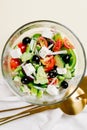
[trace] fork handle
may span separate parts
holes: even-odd
[[[23,111],[22,113],[19,113],[9,117],[9,118],[4,119],[0,121],[0,125],[2,125],[9,122],[20,118],[34,114],[44,111],[49,109],[53,109],[53,106],[52,108],[45,106],[41,107],[43,106],[39,106],[39,107],[31,109],[30,111],[28,110],[25,111],[27,112]],[[57,106],[54,106],[55,109]]]

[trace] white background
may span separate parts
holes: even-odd
[[[63,24],[70,28],[78,37],[82,43],[85,49],[86,52],[87,48],[87,0],[0,0],[0,55],[1,55],[3,47],[10,35],[18,28],[22,25],[31,21],[45,19],[55,21]],[[38,130],[42,129],[42,128],[40,123],[45,121],[45,122],[49,119],[47,117],[48,113],[46,111],[45,113],[38,114],[37,116],[33,116],[21,119],[8,124],[0,127],[0,130],[13,130],[11,129],[17,130],[21,129],[22,130],[26,129],[27,130],[35,130],[35,128]],[[43,130],[56,130],[60,129],[62,130],[66,129],[73,130],[82,130],[82,129],[86,130],[86,120],[87,115],[83,113],[79,116],[74,118],[75,117],[70,117],[64,116],[66,117],[60,120],[59,119],[59,124],[58,122],[54,123],[54,124],[50,124],[46,128],[46,122],[44,126],[44,123],[42,126],[45,127]],[[51,111],[51,114],[55,114],[57,110],[53,111]],[[82,118],[82,120],[80,122],[78,118]],[[68,121],[70,122],[71,126],[69,125]],[[36,125],[40,125],[40,127],[39,127]],[[49,129],[48,127],[51,125],[51,126]],[[0,76],[1,78],[1,74],[0,72]],[[43,117],[44,117],[44,121],[43,121]],[[29,122],[32,121],[33,123]],[[50,118],[52,118],[51,115]],[[51,122],[50,119],[49,122]],[[87,56],[87,51],[86,54]],[[63,120],[63,125],[62,123]],[[54,125],[55,124],[55,127],[54,126]]]

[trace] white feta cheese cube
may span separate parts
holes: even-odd
[[[53,32],[49,29],[47,28],[46,30],[45,28],[42,34],[43,37],[50,38],[51,39],[53,35]]]
[[[51,52],[47,47],[43,46],[39,52],[40,57],[44,58],[48,55],[52,53]]]
[[[10,50],[10,54],[12,57],[13,58],[20,58],[22,54],[20,48],[18,48]]]
[[[48,85],[47,90],[46,88],[47,93],[54,96],[58,95],[58,89],[53,85]]]
[[[32,78],[34,77],[30,74],[35,74],[35,70],[34,66],[30,63],[27,64],[22,66],[23,70],[25,71],[26,75],[31,77]]]
[[[67,69],[65,68],[57,68],[58,75],[59,74],[66,74],[67,73]]]

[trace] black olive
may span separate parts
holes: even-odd
[[[28,84],[30,81],[29,77],[25,76],[21,79],[21,82],[24,84]]]
[[[36,62],[35,63],[39,64],[40,60],[40,57],[38,55],[34,55],[32,59],[32,61]]]
[[[23,44],[27,45],[26,44],[30,43],[31,39],[32,38],[26,37],[22,40]]]
[[[62,88],[66,89],[68,87],[68,83],[66,81],[62,81],[61,86]]]
[[[52,69],[54,70],[51,70],[48,74],[49,77],[52,78],[56,77],[58,74],[56,69]]]
[[[62,57],[62,58],[65,63],[69,63],[70,61],[70,55],[67,54]]]
[[[54,41],[53,40],[49,38],[44,38],[47,40],[48,46],[51,46],[50,49],[52,49],[53,46],[50,45],[52,45],[54,44]]]

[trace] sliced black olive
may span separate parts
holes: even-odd
[[[48,74],[49,77],[52,78],[56,77],[58,74],[56,69],[52,69],[54,70],[51,70]]]
[[[65,63],[69,63],[70,61],[70,55],[67,54],[62,57],[62,58]]]
[[[26,37],[22,40],[23,44],[25,44],[25,45],[30,43],[31,39],[32,38]]]
[[[40,60],[40,57],[38,55],[34,55],[32,59],[32,61],[36,62],[35,63],[39,64]]]
[[[22,83],[24,84],[28,84],[30,82],[27,76],[24,76],[21,80]]]
[[[24,76],[21,80],[21,81],[23,84],[27,84],[32,81],[34,80],[32,78],[28,76]]]
[[[68,87],[68,83],[66,81],[62,81],[61,86],[62,88],[66,89]]]

